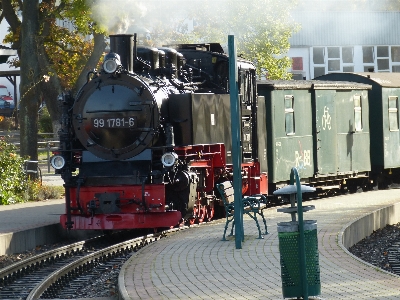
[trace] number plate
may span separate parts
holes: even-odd
[[[136,126],[136,118],[132,117],[125,117],[119,118],[105,117],[103,118],[92,118],[91,121],[93,127],[96,128],[135,128]]]

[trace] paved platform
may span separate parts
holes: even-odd
[[[172,236],[159,241],[146,247],[132,256],[122,269],[119,278],[120,299],[282,299],[279,244],[277,230],[277,222],[290,221],[290,215],[276,212],[276,208],[270,208],[266,214],[270,233],[260,240],[254,222],[245,216],[244,221],[245,239],[241,249],[235,249],[235,237],[229,237],[229,241],[221,241],[225,222],[215,222],[183,230]],[[344,235],[361,234],[357,231],[365,232],[364,227],[373,228],[381,223],[381,218],[393,223],[400,221],[400,209],[395,204],[400,201],[400,189],[356,194],[305,202],[306,205],[315,205],[315,210],[305,213],[304,220],[317,220],[321,289],[320,299],[400,299],[400,277],[383,271],[361,261],[350,254],[343,245]],[[381,214],[376,214],[382,207],[389,207]],[[355,222],[356,226],[351,226],[355,220],[366,220],[363,222]],[[371,221],[375,226],[370,226]]]
[[[35,248],[36,246],[56,242],[61,239],[63,232],[59,222],[60,215],[65,211],[65,207],[63,198],[58,200],[52,200],[36,202],[21,203],[9,205],[0,205],[0,255],[18,253]]]
[[[64,199],[53,199],[49,200],[36,202],[18,203],[10,205],[0,205],[0,234],[16,232],[37,227],[41,227],[52,224],[59,223],[60,214],[64,213],[65,209]]]
[[[65,199],[50,199],[50,200],[34,202],[20,203],[9,205],[0,205],[0,255],[19,253],[32,249],[39,245],[55,243],[67,238],[71,240],[79,240],[98,234],[94,232],[89,232],[79,231],[67,232],[60,224],[60,215],[65,212]],[[62,186],[63,182],[59,175],[45,173],[43,176],[43,185],[49,185]]]

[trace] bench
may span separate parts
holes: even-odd
[[[42,183],[42,175],[40,167],[38,165],[38,161],[25,160],[24,163],[24,170],[29,180],[40,180],[40,183]]]
[[[242,199],[243,207],[243,213],[249,215],[256,223],[258,229],[259,235],[259,239],[263,239],[261,231],[257,218],[257,214],[261,216],[265,227],[265,234],[268,234],[266,221],[264,216],[263,211],[267,204],[267,200],[265,196],[261,195],[255,195],[251,196],[247,196]],[[219,192],[224,205],[226,216],[226,222],[222,241],[226,241],[226,233],[229,223],[232,222],[232,227],[231,231],[230,236],[232,236],[235,223],[234,216],[234,189],[230,181],[225,181],[216,185],[217,189]]]

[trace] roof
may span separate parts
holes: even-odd
[[[20,70],[9,70],[5,71],[0,71],[0,77],[15,76],[20,76]]]
[[[257,85],[259,88],[276,89],[286,89],[284,90],[291,89],[295,90],[298,89],[310,89],[312,86],[312,82],[309,80],[259,80],[258,82],[257,80]]]
[[[366,45],[400,45],[400,12],[379,11],[379,12],[354,11],[350,12],[329,11],[303,11],[291,13],[295,22],[301,24],[301,29],[290,38],[290,43],[292,47],[297,46],[343,46]]]
[[[10,55],[11,56],[17,55],[17,50],[12,49],[8,47],[1,45],[0,46],[0,63],[6,63]]]
[[[353,90],[366,89],[372,89],[372,86],[368,84],[355,82],[347,81],[323,81],[313,80],[313,88],[316,89],[349,89]]]
[[[328,81],[310,80],[260,80],[262,81],[257,81],[257,85],[259,89],[265,89],[286,90],[309,89],[355,89],[372,89],[371,85],[362,83],[345,81],[334,81],[326,80]]]
[[[346,80],[365,83],[390,88],[400,88],[400,73],[388,73],[384,72],[380,73],[370,72],[364,72],[354,73],[351,72],[347,73],[332,73],[320,76],[315,79],[322,80]]]

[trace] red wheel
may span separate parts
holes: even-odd
[[[194,205],[193,210],[193,217],[196,218],[198,214],[198,206],[196,205]]]
[[[214,203],[210,203],[212,204],[206,206],[206,219],[207,221],[211,221],[213,219],[214,215]]]
[[[206,206],[201,206],[199,210],[197,211],[199,212],[198,217],[198,222],[201,223],[203,222],[206,215]]]

